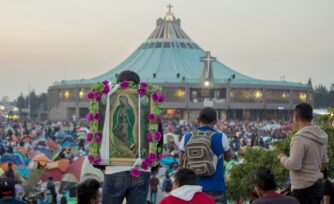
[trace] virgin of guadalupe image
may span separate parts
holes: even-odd
[[[134,110],[129,103],[127,97],[123,95],[122,94],[119,98],[119,104],[116,109],[113,115],[113,127],[112,131],[116,139],[121,141],[127,144],[128,148],[131,150],[135,147],[136,143],[135,144],[133,132],[135,121],[135,115]]]

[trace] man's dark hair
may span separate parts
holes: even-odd
[[[313,110],[311,106],[312,105],[310,105],[306,103],[302,103],[298,104],[295,108],[295,114],[297,114],[300,119],[305,122],[311,122],[313,118]]]
[[[175,176],[175,181],[179,186],[190,185],[197,185],[197,177],[194,171],[190,169],[186,168],[181,168],[175,173],[174,178]]]
[[[22,147],[26,144],[22,141],[19,143],[20,147]]]
[[[12,167],[12,163],[10,161],[8,164],[9,169],[10,168]]]
[[[100,185],[98,181],[94,179],[88,179],[78,185],[77,192],[77,196],[78,204],[89,204],[91,200],[91,199],[95,199],[98,194],[98,192]]]
[[[50,180],[53,180],[53,176],[51,176],[47,178]]]
[[[119,83],[125,81],[131,81],[135,83],[137,86],[140,82],[140,78],[139,75],[135,72],[130,70],[126,70],[122,72],[117,76],[117,83]]]
[[[202,109],[199,115],[199,118],[198,118],[202,123],[207,124],[211,123],[217,120],[217,112],[212,108],[208,107],[203,109]]]
[[[275,178],[271,171],[267,168],[263,167],[261,167],[256,171],[255,182],[254,180],[255,185],[259,186],[263,191],[274,190],[275,190],[277,186],[276,183]]]
[[[0,177],[0,199],[4,197],[15,197],[15,181],[13,179],[6,177]]]
[[[324,168],[322,171],[324,179],[327,179],[328,177],[328,172],[327,168]]]

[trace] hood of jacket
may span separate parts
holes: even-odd
[[[196,193],[198,192],[202,192],[202,187],[197,185],[186,185],[182,186],[173,190],[170,194],[173,196],[185,201],[191,201]]]
[[[308,126],[301,129],[297,132],[295,136],[297,136],[307,138],[312,140],[322,145],[326,144],[328,140],[328,136],[320,127],[316,126]]]

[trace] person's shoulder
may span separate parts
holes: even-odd
[[[176,200],[177,202],[177,198],[171,195],[169,195],[167,196],[161,200],[160,204],[165,204],[174,203],[175,204],[175,201],[177,204]]]
[[[208,195],[203,192],[197,192],[194,196],[194,198],[199,200],[203,203],[210,204],[215,204],[215,201]]]

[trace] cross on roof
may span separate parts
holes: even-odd
[[[200,58],[204,65],[202,72],[201,79],[207,81],[211,82],[212,84],[214,76],[213,75],[212,62],[217,60],[216,59],[216,58],[211,56],[211,55],[210,51],[207,51],[206,54],[207,55]]]
[[[173,7],[170,2],[167,6],[168,8],[168,12],[171,13],[171,8],[173,8]]]

